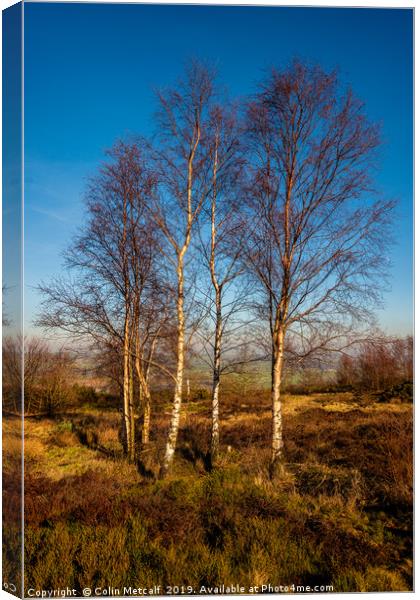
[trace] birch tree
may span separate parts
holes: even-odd
[[[273,478],[282,470],[283,448],[281,387],[286,338],[291,332],[309,339],[312,331],[320,331],[334,323],[353,328],[369,317],[371,307],[377,305],[386,272],[386,248],[389,237],[386,230],[392,204],[377,197],[372,188],[371,176],[376,150],[380,142],[378,127],[369,123],[361,103],[351,91],[340,88],[336,74],[323,72],[320,68],[295,62],[284,71],[274,70],[262,85],[247,110],[247,131],[252,168],[249,183],[249,205],[253,222],[259,225],[251,230],[246,257],[251,270],[263,293],[271,339],[272,371],[272,445],[270,474]]]
[[[211,184],[208,202],[205,207],[201,227],[202,231],[200,249],[210,277],[212,290],[209,295],[210,312],[212,327],[210,334],[213,338],[209,345],[211,346],[210,363],[212,370],[212,419],[210,449],[211,466],[216,464],[218,456],[220,436],[219,413],[220,384],[223,367],[222,362],[222,340],[228,333],[227,328],[234,315],[245,309],[244,290],[234,289],[233,285],[237,280],[242,268],[239,260],[242,250],[244,231],[239,194],[239,186],[243,163],[243,150],[238,120],[235,111],[228,107],[214,106],[211,111],[207,141],[209,156],[211,163]],[[233,346],[227,350],[233,351]]]
[[[185,278],[187,254],[191,243],[193,231],[208,192],[208,181],[209,163],[205,140],[208,111],[213,91],[213,76],[201,63],[193,62],[187,70],[184,80],[180,81],[177,88],[159,92],[158,132],[154,155],[159,184],[159,192],[152,206],[153,219],[160,229],[166,241],[160,249],[174,272],[176,284],[175,298],[177,327],[176,334],[176,369],[174,379],[174,394],[172,410],[164,456],[160,471],[160,477],[165,477],[172,463],[176,447],[181,412],[185,359],[185,342],[186,330],[185,299],[186,283]]]
[[[165,339],[168,334],[168,327],[174,316],[172,301],[172,295],[165,286],[169,284],[163,279],[157,280],[156,273],[162,276],[162,271],[156,270],[156,261],[153,261],[155,270],[150,279],[147,293],[138,293],[142,290],[139,286],[134,302],[134,344],[132,349],[136,374],[138,383],[138,396],[142,417],[141,437],[143,450],[149,444],[151,419],[152,401],[150,382],[153,368],[165,373],[166,369],[163,365],[165,361],[161,361],[156,357],[159,347],[161,351],[165,346]]]
[[[134,408],[133,382],[135,369],[144,395],[149,403],[150,396],[144,375],[143,348],[140,344],[139,329],[144,324],[142,310],[150,295],[150,289],[156,286],[154,271],[154,236],[145,206],[153,188],[154,183],[136,145],[120,143],[116,144],[109,154],[110,160],[101,167],[100,174],[91,180],[86,197],[87,221],[65,254],[65,264],[70,273],[68,278],[57,278],[48,284],[42,284],[39,288],[44,297],[42,313],[37,321],[40,326],[50,329],[60,329],[72,335],[74,339],[93,341],[97,346],[118,348],[122,364],[122,413],[125,448],[128,457],[132,462],[135,458]]]

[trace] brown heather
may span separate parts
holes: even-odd
[[[239,580],[244,586],[273,581],[310,585],[333,584],[336,591],[410,590],[412,586],[411,525],[412,479],[412,406],[406,403],[356,404],[351,394],[286,395],[284,420],[286,468],[283,478],[272,484],[267,478],[270,456],[266,441],[270,439],[269,397],[263,394],[235,408],[227,399],[220,430],[221,440],[219,467],[210,471],[206,453],[210,411],[206,401],[185,404],[181,419],[179,442],[172,475],[163,481],[153,480],[159,469],[168,417],[162,404],[158,415],[154,415],[150,449],[139,458],[138,466],[127,464],[118,443],[118,413],[89,407],[89,419],[82,407],[55,419],[27,419],[27,465],[25,481],[25,577],[28,586],[42,588],[72,586],[126,586],[138,581],[143,585],[215,585]],[[8,453],[3,482],[9,493],[4,509],[5,536],[13,537],[13,519],[18,513],[19,491],[14,458]],[[5,578],[12,572],[13,557],[6,556]],[[6,422],[5,445],[13,435]]]

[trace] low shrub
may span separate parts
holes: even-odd
[[[392,386],[375,395],[378,402],[391,402],[397,400],[402,402],[406,402],[413,403],[413,382],[405,382],[400,384]]]
[[[236,581],[250,587],[273,581],[309,585],[333,584],[335,592],[410,590],[412,585],[412,541],[411,518],[412,492],[412,416],[408,407],[358,407],[344,402],[335,410],[311,402],[307,408],[284,414],[285,476],[273,483],[267,479],[270,436],[270,413],[250,400],[238,416],[223,419],[221,429],[221,457],[217,468],[209,471],[204,467],[208,441],[209,416],[203,411],[183,414],[173,472],[165,481],[155,481],[118,458],[101,452],[115,443],[120,416],[115,412],[95,413],[59,423],[49,420],[44,427],[55,428],[55,437],[42,439],[81,445],[80,431],[97,433],[96,450],[89,449],[88,456],[97,455],[102,463],[80,475],[68,475],[55,481],[32,470],[25,479],[26,582],[44,589],[62,584],[61,572],[74,587],[122,587],[141,580],[142,585],[190,585],[199,590],[201,586],[229,585]],[[158,411],[153,422],[153,441],[143,462],[158,465],[169,418]],[[5,514],[12,513],[20,492],[6,474],[5,485],[12,486]],[[58,538],[62,547],[57,550]]]

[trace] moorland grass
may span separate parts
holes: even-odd
[[[25,483],[25,586],[39,589],[141,586],[191,586],[198,592],[202,586],[233,585],[249,586],[274,585],[333,585],[335,591],[400,591],[412,589],[412,535],[411,514],[412,490],[412,416],[410,404],[355,406],[349,397],[333,396],[319,398],[289,397],[284,417],[286,468],[285,476],[273,483],[267,479],[270,431],[269,405],[253,397],[236,409],[230,404],[221,423],[222,451],[218,467],[209,473],[206,461],[209,413],[204,400],[195,411],[190,405],[183,415],[176,459],[171,477],[158,482],[149,475],[157,472],[168,421],[163,411],[155,415],[151,444],[139,467],[125,463],[118,445],[119,413],[90,408],[89,419],[84,410],[75,410],[61,418],[27,423],[29,457]],[[14,568],[8,552],[4,557],[4,577]],[[13,460],[5,465],[6,477],[13,478]],[[13,536],[7,524],[4,535]]]

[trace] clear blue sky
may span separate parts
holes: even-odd
[[[390,333],[410,333],[412,326],[412,68],[412,11],[400,9],[359,9],[124,5],[25,3],[25,175],[26,195],[25,216],[26,238],[26,320],[29,324],[37,310],[39,300],[33,287],[62,269],[61,253],[84,220],[82,198],[87,177],[95,172],[104,152],[117,138],[133,133],[150,133],[154,106],[153,88],[172,83],[181,72],[185,61],[194,56],[212,61],[218,68],[221,82],[227,86],[232,96],[243,96],[253,92],[255,84],[270,66],[284,64],[296,56],[319,63],[327,69],[339,67],[342,82],[351,84],[356,94],[366,102],[366,109],[371,119],[382,122],[384,143],[377,183],[385,197],[399,199],[398,218],[395,222],[397,243],[393,250],[392,290],[385,296],[386,308],[378,313],[381,325]]]

